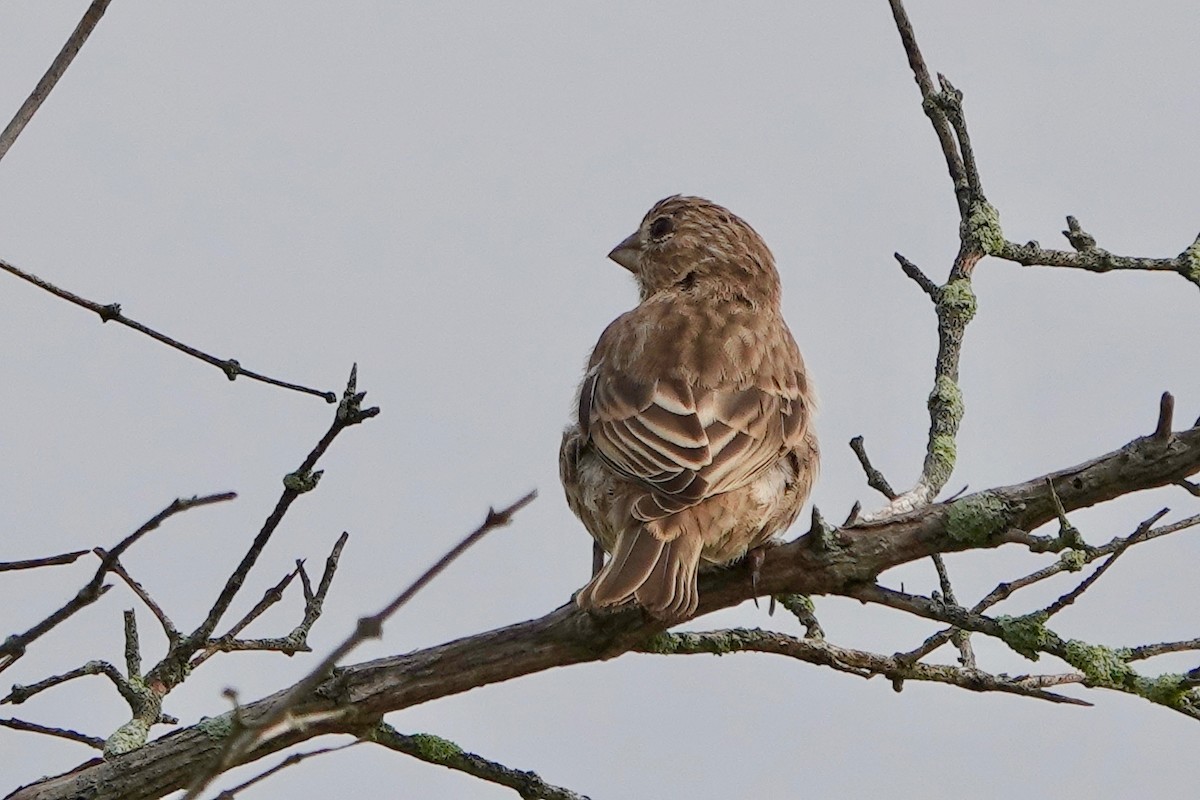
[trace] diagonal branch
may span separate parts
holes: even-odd
[[[86,606],[98,600],[105,590],[103,579],[124,552],[146,534],[154,530],[163,522],[175,514],[194,508],[235,499],[236,495],[233,491],[208,496],[177,499],[110,550],[105,556],[92,579],[65,605],[23,633],[11,635],[0,644],[0,671],[4,670],[23,654],[28,645]]]
[[[514,769],[466,751],[454,743],[443,738],[429,734],[403,734],[383,721],[367,732],[365,739],[395,751],[407,754],[426,762],[459,771],[485,781],[513,789],[523,798],[537,798],[541,800],[589,800],[585,796],[564,788],[548,784],[536,772]]]
[[[103,322],[113,321],[146,335],[185,354],[218,368],[232,381],[241,376],[253,380],[325,399],[329,403],[337,402],[337,398],[334,392],[315,389],[274,378],[242,367],[236,359],[221,359],[182,342],[147,326],[122,314],[120,304],[116,303],[102,305],[60,288],[37,276],[27,272],[4,260],[0,260],[0,269],[37,286],[58,297],[97,314]]]
[[[25,127],[65,72],[104,14],[111,0],[93,0],[80,21],[66,42],[32,92],[0,135],[0,160],[5,156]]]

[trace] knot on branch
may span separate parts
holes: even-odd
[[[121,305],[118,303],[112,303],[107,305],[101,306],[96,310],[102,322],[105,323],[121,316]]]
[[[234,381],[243,372],[239,362],[235,359],[230,358],[220,363],[220,367],[230,381]]]
[[[323,470],[315,471],[299,471],[291,473],[285,476],[283,480],[283,485],[288,490],[300,494],[306,493],[316,488],[323,474]]]

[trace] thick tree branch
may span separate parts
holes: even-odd
[[[836,594],[857,597],[873,591],[875,577],[894,566],[942,553],[1000,546],[1011,529],[1031,530],[1057,519],[1057,509],[1046,481],[1052,480],[1060,503],[1068,513],[1139,490],[1166,485],[1200,471],[1200,427],[1174,433],[1167,442],[1146,436],[1091,461],[1019,483],[969,495],[950,503],[936,504],[892,519],[830,531],[821,547],[812,533],[766,552],[758,587],[760,594]],[[307,727],[289,726],[236,759],[244,764],[325,732],[359,735],[386,713],[546,669],[616,657],[642,646],[664,629],[634,607],[594,616],[567,605],[543,617],[422,650],[337,669],[291,709],[294,717],[312,721]],[[131,753],[17,790],[10,798],[24,800],[71,797],[85,787],[106,786],[94,800],[156,798],[190,784],[195,764],[216,761],[234,730],[231,712],[151,742]],[[1108,675],[1094,668],[1105,651],[1078,644],[1070,651],[1093,686],[1129,685],[1161,696],[1188,714],[1178,681],[1146,678],[1121,667]],[[751,589],[740,570],[718,570],[701,577],[700,615],[749,600]],[[1003,638],[1002,623],[941,602],[906,595],[910,613]],[[255,724],[295,691],[291,687],[240,709],[249,724]],[[1069,642],[1060,641],[1045,653],[1067,655]]]

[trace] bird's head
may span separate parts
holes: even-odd
[[[779,279],[771,252],[758,233],[739,217],[721,206],[701,198],[675,195],[657,202],[644,217],[638,229],[609,252],[610,258],[634,274],[643,300],[663,291],[692,291],[740,298],[756,306],[779,303]]]

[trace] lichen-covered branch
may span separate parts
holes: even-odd
[[[1058,637],[1035,620],[991,618],[930,598],[888,592],[873,583],[884,570],[938,553],[990,548],[1013,542],[1012,530],[1029,531],[1058,520],[1058,504],[1067,513],[1136,491],[1170,484],[1200,472],[1200,426],[1162,437],[1144,436],[1091,461],[1013,485],[997,487],[886,520],[810,534],[766,552],[757,589],[760,596],[787,594],[834,594],[881,602],[899,596],[908,613],[998,638],[1025,651],[1060,655],[1085,677],[1084,684],[1136,693],[1187,713],[1187,676],[1147,677],[1132,670],[1123,652]],[[664,630],[662,624],[630,606],[605,614],[585,614],[569,604],[542,617],[426,649],[339,668],[299,698],[294,686],[240,708],[240,716],[250,725],[258,725],[286,697],[293,717],[310,721],[307,726],[287,725],[236,758],[244,764],[324,733],[361,734],[387,713],[547,669],[616,657],[641,647]],[[73,797],[86,787],[105,786],[93,800],[148,800],[190,785],[198,763],[215,763],[237,732],[232,712],[179,731],[112,760],[41,781],[10,794],[11,800],[45,800]],[[740,604],[754,593],[741,570],[730,568],[701,576],[699,615]]]
[[[998,692],[1015,694],[1057,703],[1090,706],[1089,702],[1051,692],[1004,677],[988,673],[971,666],[958,667],[907,662],[900,658],[834,645],[824,640],[802,639],[771,631],[740,629],[728,629],[715,631],[659,634],[638,650],[642,652],[662,654],[722,654],[738,652],[756,652],[783,655],[868,679],[880,675],[891,681],[896,691],[900,691],[905,680],[943,683],[978,692]]]
[[[464,773],[485,781],[515,790],[521,798],[544,800],[589,800],[586,796],[545,782],[536,772],[514,769],[466,751],[453,742],[433,734],[403,734],[386,723],[379,723],[364,736],[365,740],[411,756],[423,761]]]

